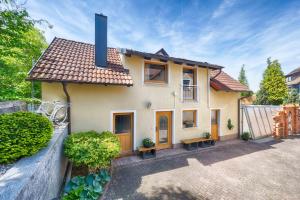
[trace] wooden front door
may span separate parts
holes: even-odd
[[[113,118],[114,126],[114,132],[118,137],[120,141],[121,145],[121,155],[128,155],[132,153],[133,149],[133,113],[114,113],[114,120]]]
[[[211,110],[211,135],[212,139],[217,140],[219,140],[219,133],[218,135],[219,129],[219,110]]]
[[[171,148],[172,144],[172,112],[170,111],[159,111],[161,112],[156,112],[156,147],[159,149]]]

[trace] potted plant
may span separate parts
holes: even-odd
[[[245,141],[248,141],[250,139],[250,135],[249,132],[243,132],[241,136],[241,139]]]
[[[209,132],[206,132],[204,133],[203,134],[206,139],[208,139],[212,136],[211,135]]]
[[[155,144],[150,138],[147,138],[143,139],[143,145],[145,148],[149,148],[155,146]]]
[[[235,127],[234,126],[231,121],[231,119],[228,119],[227,126],[228,129],[231,130]]]
[[[184,122],[185,128],[189,128],[194,126],[194,125],[193,121],[186,121]]]

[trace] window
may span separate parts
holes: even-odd
[[[195,110],[185,110],[184,112],[183,110],[182,117],[182,122],[183,128],[187,128],[196,127],[197,125],[196,120],[197,122],[197,116],[196,118],[197,111]]]
[[[159,64],[145,63],[144,74],[144,78],[145,82],[151,82],[166,83],[168,82],[167,67],[167,65]]]
[[[130,133],[131,131],[131,114],[115,114],[114,119],[114,127],[115,125],[114,130],[115,134]]]
[[[197,86],[196,71],[195,69],[187,68],[183,68],[183,72],[182,77],[183,75],[182,89],[183,95],[183,100],[196,100],[197,98]]]

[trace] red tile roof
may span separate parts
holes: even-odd
[[[210,81],[211,87],[212,87],[216,90],[230,91],[241,92],[245,91],[249,91],[249,88],[233,78],[223,71],[217,70],[211,71],[211,75],[210,73],[211,79],[211,83]]]
[[[107,55],[107,67],[105,68],[95,66],[94,51],[94,45],[85,43],[68,40],[59,38],[55,38],[30,72],[27,80],[36,80],[54,82],[64,82],[85,83],[89,83],[111,85],[124,85],[129,86],[133,85],[133,81],[128,69],[125,69],[122,65],[118,50],[115,48],[108,48]],[[249,91],[248,87],[243,85],[224,72],[219,70],[215,70],[211,72],[211,85],[215,90],[236,91],[240,92],[243,91]]]
[[[131,86],[133,83],[131,75],[129,74],[129,70],[123,67],[121,61],[117,48],[107,48],[107,67],[105,68],[95,66],[94,51],[94,45],[90,44],[63,39],[55,38],[33,68],[29,73],[28,80],[52,81],[59,82],[92,83],[110,85],[122,85]]]

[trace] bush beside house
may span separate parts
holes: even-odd
[[[105,185],[110,179],[110,177],[107,169],[109,168],[112,159],[118,156],[120,152],[120,142],[117,136],[109,131],[105,131],[100,134],[94,131],[75,133],[71,135],[65,140],[64,145],[64,151],[66,156],[75,166],[79,166],[88,167],[90,173],[86,176],[76,176],[71,179],[67,184],[65,188],[65,194],[63,197],[64,200],[73,199],[98,199],[102,192]]]
[[[90,172],[95,172],[101,168],[105,168],[109,167],[111,159],[112,159],[119,155],[120,149],[120,143],[116,135],[110,132],[106,131],[100,134],[94,131],[84,132],[76,133],[71,135],[65,140],[64,147],[64,151],[67,158],[76,166],[87,166]]]
[[[51,138],[53,132],[53,128],[52,124],[46,117],[36,114],[29,112],[15,112],[17,113],[1,114],[0,117],[0,139],[1,143],[0,148],[0,163],[10,163],[15,161],[20,158],[29,156],[33,155],[37,152],[44,147],[46,147]]]
[[[248,132],[243,132],[241,136],[241,139],[245,141],[248,141],[250,138],[250,133]]]

